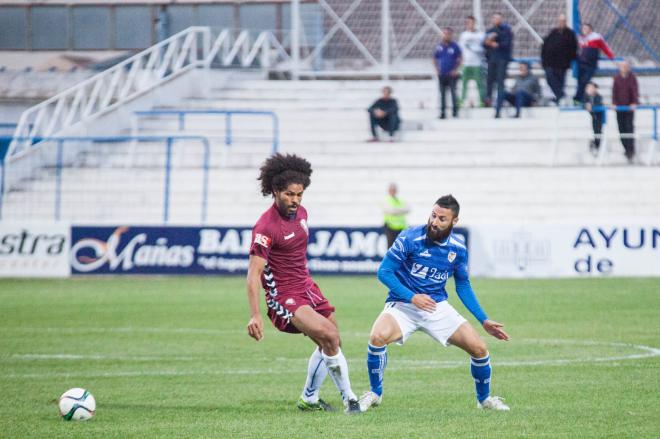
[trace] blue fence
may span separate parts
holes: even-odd
[[[636,106],[596,106],[592,108],[592,111],[603,114],[603,119],[602,134],[599,135],[601,139],[605,139],[606,128],[607,124],[607,114],[608,110],[619,111],[651,111],[653,114],[653,120],[652,131],[650,135],[640,135],[639,138],[649,138],[653,140],[653,144],[649,147],[648,156],[645,163],[652,166],[658,143],[658,109],[660,109],[660,105],[638,105]],[[559,107],[558,115],[565,112],[577,112],[586,111],[585,107],[577,106],[571,107]],[[555,132],[553,162],[554,163],[558,152],[559,134],[559,118],[557,118],[557,128]],[[601,162],[607,149],[606,147],[601,147],[599,155]],[[621,136],[635,136],[632,133],[628,134],[625,133]]]
[[[164,224],[168,223],[170,215],[170,202],[173,144],[178,141],[196,141],[201,143],[204,149],[203,155],[202,172],[201,222],[205,223],[207,219],[209,175],[210,145],[208,138],[201,136],[190,136],[182,135],[180,136],[112,136],[104,137],[100,136],[94,137],[46,137],[35,139],[27,139],[7,137],[0,137],[0,141],[23,140],[34,140],[40,142],[52,142],[56,143],[55,176],[54,220],[59,221],[61,216],[62,176],[64,149],[65,143],[94,142],[98,143],[131,142],[163,142],[166,149],[164,172],[163,207],[162,220]],[[0,159],[0,221],[3,217],[4,196],[7,189],[6,184],[7,167],[11,166]]]
[[[225,122],[225,145],[231,146],[234,139],[234,131],[232,127],[234,116],[268,116],[272,121],[272,154],[277,153],[279,146],[279,120],[276,114],[272,111],[250,110],[231,110],[209,109],[164,109],[160,110],[146,110],[133,112],[136,117],[161,116],[176,116],[178,119],[178,131],[185,131],[186,127],[186,118],[191,115],[213,115],[224,116]]]
[[[659,105],[638,105],[636,106],[614,106],[610,107],[606,106],[599,106],[593,107],[592,111],[602,113],[603,115],[603,129],[604,131],[607,119],[607,110],[622,111],[632,111],[645,110],[653,112],[653,129],[651,138],[656,141],[658,140],[658,113]],[[559,112],[565,112],[586,111],[584,107],[578,106],[572,107],[559,107]]]

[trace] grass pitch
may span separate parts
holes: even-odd
[[[576,438],[648,438],[660,436],[660,279],[604,279],[513,281],[477,280],[472,284],[490,317],[503,323],[513,340],[505,343],[487,337],[494,370],[493,393],[505,397],[512,410],[506,413],[477,411],[467,355],[455,348],[443,348],[419,332],[403,347],[391,345],[383,405],[360,416],[349,417],[339,413],[300,413],[294,406],[304,383],[307,359],[314,346],[307,338],[278,333],[268,323],[265,339],[258,343],[246,336],[247,308],[243,278],[103,278],[64,280],[0,280],[0,438],[112,437],[121,438],[204,437],[253,438],[357,437]],[[384,305],[385,289],[372,277],[324,277],[316,280],[335,307],[356,394],[369,388],[364,359],[370,326]],[[80,423],[60,421],[55,400],[70,387],[87,387],[97,399],[97,413],[91,421]],[[339,395],[328,377],[321,396],[338,407]],[[452,292],[449,299],[474,325],[475,321]]]

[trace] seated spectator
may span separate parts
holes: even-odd
[[[368,141],[376,143],[379,139],[376,129],[378,125],[390,135],[390,141],[393,141],[395,132],[399,129],[400,121],[398,114],[398,105],[397,100],[391,97],[392,91],[391,87],[387,86],[382,89],[382,97],[376,101],[368,108],[372,138]]]
[[[586,86],[585,91],[585,97],[584,108],[590,113],[592,120],[592,126],[594,134],[594,138],[590,143],[590,152],[595,156],[597,155],[600,147],[601,138],[604,115],[603,109],[594,111],[594,108],[598,107],[602,107],[603,102],[601,96],[598,92],[598,85],[590,81]]]
[[[516,79],[513,89],[509,92],[505,92],[504,99],[516,108],[515,118],[520,118],[520,109],[523,107],[530,107],[540,100],[541,90],[538,80],[530,72],[530,65],[526,63],[520,63],[519,66],[520,75]]]

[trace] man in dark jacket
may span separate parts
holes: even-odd
[[[504,82],[506,78],[506,73],[508,64],[512,57],[513,43],[513,34],[510,27],[503,21],[503,17],[501,13],[494,13],[491,19],[492,27],[486,31],[486,37],[484,41],[484,46],[486,49],[486,57],[488,61],[487,78],[487,99],[490,103],[494,84],[497,84],[496,118],[500,118],[500,112],[505,96]]]
[[[398,105],[397,100],[391,97],[392,91],[391,87],[387,86],[382,89],[382,97],[376,101],[368,108],[372,137],[369,141],[374,142],[379,141],[376,129],[379,125],[383,130],[387,131],[390,136],[390,140],[393,141],[395,132],[399,129],[400,120],[398,114]]]
[[[612,94],[612,101],[615,106],[628,106],[630,109],[622,110],[617,109],[617,121],[622,143],[629,163],[633,164],[635,153],[634,126],[634,111],[639,102],[638,84],[637,79],[632,71],[629,62],[624,61],[619,64],[619,72],[614,78]]]
[[[571,62],[576,59],[577,53],[577,39],[575,33],[567,25],[566,15],[562,14],[559,17],[558,27],[551,30],[549,34],[545,37],[542,47],[541,56],[542,65],[545,71],[547,83],[555,96],[555,102],[559,103],[564,95],[565,78],[566,72],[570,67]]]

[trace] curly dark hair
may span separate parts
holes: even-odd
[[[285,190],[291,184],[300,184],[306,189],[311,183],[310,177],[313,171],[309,162],[303,158],[295,155],[283,154],[277,153],[267,159],[260,168],[260,173],[258,179],[261,183],[261,193],[265,196],[271,195],[276,191],[280,191]]]

